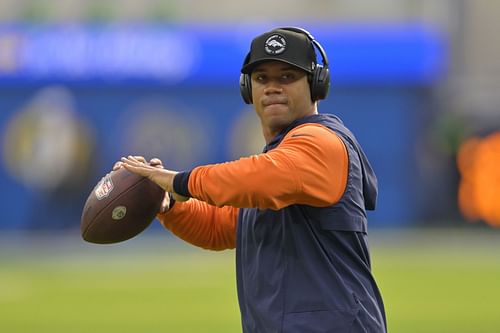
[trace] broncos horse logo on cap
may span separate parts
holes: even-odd
[[[283,36],[276,34],[274,34],[267,39],[265,43],[265,50],[267,53],[272,55],[276,55],[280,54],[284,52],[286,48],[286,41]]]

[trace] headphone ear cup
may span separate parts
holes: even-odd
[[[252,100],[251,83],[250,75],[246,74],[240,74],[240,93],[242,97],[242,98],[246,104],[252,104],[253,102]]]
[[[322,65],[317,65],[314,71],[310,86],[311,92],[311,99],[314,101],[321,100],[326,98],[328,94],[330,85],[330,78],[329,71],[328,67],[320,66]]]

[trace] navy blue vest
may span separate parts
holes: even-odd
[[[242,317],[243,333],[266,332],[302,333],[309,332],[386,332],[384,307],[381,296],[371,273],[367,236],[367,226],[366,209],[375,209],[377,193],[377,182],[376,177],[363,151],[350,131],[334,115],[312,115],[295,121],[278,135],[266,146],[264,152],[274,149],[291,129],[305,123],[319,123],[337,133],[342,139],[347,147],[349,159],[349,171],[346,191],[337,204],[324,208],[320,208],[303,205],[292,205],[277,211],[252,208],[240,209],[238,219],[236,257],[239,304]]]

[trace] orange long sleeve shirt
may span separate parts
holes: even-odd
[[[301,204],[319,207],[325,207],[335,203],[342,197],[347,183],[348,171],[348,154],[344,143],[336,133],[319,124],[308,123],[296,127],[289,132],[278,146],[268,152],[225,163],[202,166],[193,169],[188,179],[188,189],[193,198],[185,202],[178,202],[167,212],[158,216],[161,223],[179,237],[192,244],[206,249],[219,250],[236,247],[236,227],[239,208],[247,207],[277,210],[293,204]]]

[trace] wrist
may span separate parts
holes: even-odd
[[[180,196],[188,198],[193,196],[191,194],[189,191],[189,179],[191,172],[192,171],[182,171],[184,172],[179,172],[174,176],[173,183],[173,192],[179,195]]]
[[[155,182],[167,192],[173,192],[173,182],[174,178],[177,173],[177,172],[165,169],[158,169],[151,175],[150,179],[154,181]]]

